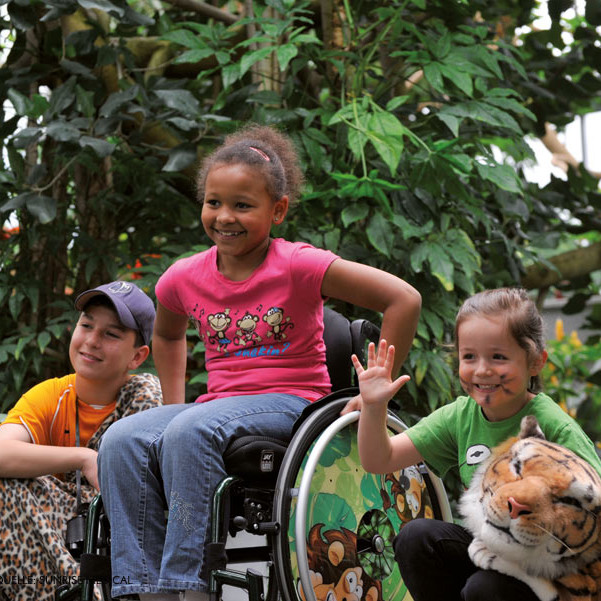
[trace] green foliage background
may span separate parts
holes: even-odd
[[[451,400],[456,392],[453,367],[441,344],[450,340],[456,310],[463,299],[483,287],[520,284],[526,263],[545,258],[562,241],[597,235],[601,202],[596,180],[582,168],[541,188],[524,180],[521,165],[533,158],[525,136],[543,134],[546,122],[561,127],[580,114],[599,109],[601,53],[599,3],[588,0],[585,15],[565,20],[570,0],[548,1],[553,26],[545,32],[526,29],[538,4],[535,0],[390,0],[256,1],[245,15],[235,2],[215,2],[213,14],[174,3],[113,0],[8,0],[1,25],[6,43],[6,59],[0,71],[0,92],[5,100],[1,127],[0,211],[5,222],[0,252],[0,410],[7,410],[25,389],[42,379],[69,371],[66,349],[75,314],[65,291],[80,291],[111,279],[136,275],[152,296],[155,279],[176,257],[205,245],[193,183],[195,164],[229,132],[249,121],[273,124],[291,134],[301,154],[308,184],[300,204],[275,235],[303,240],[394,273],[418,287],[424,302],[418,333],[405,370],[413,377],[400,400],[404,411],[419,416]],[[188,396],[195,397],[203,387],[202,348],[190,348]],[[566,284],[587,298],[594,292],[589,276]],[[353,307],[337,307],[351,318],[362,313]]]

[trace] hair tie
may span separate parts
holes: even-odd
[[[264,152],[258,148],[253,146],[249,146],[249,148],[260,155],[265,161],[270,162],[270,157]]]

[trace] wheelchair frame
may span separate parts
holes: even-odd
[[[368,321],[360,320],[351,323],[339,314],[326,308],[329,323],[336,322],[332,342],[325,333],[328,367],[335,392],[308,406],[295,425],[290,442],[265,440],[265,448],[283,454],[277,481],[272,480],[266,485],[257,486],[244,474],[232,473],[219,484],[213,496],[210,537],[207,543],[208,582],[211,599],[221,599],[223,586],[232,586],[246,591],[250,601],[276,601],[280,596],[286,601],[324,601],[316,597],[311,578],[312,569],[307,559],[308,511],[311,494],[320,495],[320,491],[312,492],[311,485],[320,460],[339,436],[352,441],[359,411],[339,417],[340,410],[359,390],[347,386],[353,382],[350,356],[353,351],[363,362],[365,343],[369,340],[377,341],[380,331]],[[57,590],[56,601],[66,601],[77,598],[83,601],[93,601],[93,582],[101,581],[104,600],[110,600],[110,559],[107,555],[109,534],[99,494],[90,505],[81,568],[81,582],[79,586]],[[442,482],[420,464],[419,471],[423,477],[425,494],[429,500],[433,518],[453,520]],[[365,541],[357,535],[357,544],[361,544],[363,556],[376,557],[379,572],[384,564],[390,564],[391,541],[377,534]],[[267,536],[268,545],[229,549],[224,546],[229,535],[243,530],[249,533]],[[371,519],[374,515],[389,535],[392,527],[382,509],[367,507],[358,527],[365,529],[363,518]],[[267,588],[265,592],[263,575],[249,568],[245,573],[231,568],[237,564],[259,561],[268,564]],[[389,411],[388,424],[391,434],[403,431],[407,427]],[[341,359],[335,347],[342,331],[344,335],[345,356]],[[230,512],[239,510],[242,505],[242,513],[230,519]],[[362,568],[365,577],[368,565]],[[286,444],[285,454],[280,448]]]
[[[340,409],[356,394],[357,389],[349,388],[331,394],[307,408],[295,426],[294,433],[283,460],[273,492],[272,513],[266,512],[264,521],[258,520],[251,523],[240,515],[236,517],[241,528],[251,533],[268,535],[268,546],[227,550],[229,564],[215,567],[210,574],[210,593],[220,599],[223,585],[228,585],[243,589],[248,593],[249,601],[274,601],[279,595],[286,601],[317,601],[310,579],[311,568],[308,563],[306,543],[308,530],[307,519],[312,482],[318,464],[336,437],[349,428],[353,437],[360,412],[339,416]],[[222,528],[227,525],[227,497],[231,489],[244,481],[240,476],[231,476],[222,482],[214,497],[212,537],[211,544],[222,545],[227,534]],[[432,513],[431,517],[452,521],[451,509],[441,480],[428,472],[426,465],[420,464],[419,471],[423,478],[424,488]],[[386,551],[389,564],[392,540],[385,541],[378,535],[368,541],[357,539],[357,545],[363,545],[362,553],[371,553],[378,562],[386,561],[383,557]],[[243,573],[232,568],[237,563],[245,563],[260,560],[268,563],[267,590],[264,590],[264,577],[251,569]],[[391,434],[402,432],[407,426],[389,411],[387,424]],[[291,557],[290,545],[291,524],[294,528],[295,559]],[[299,580],[303,591],[310,591],[301,597],[298,590]],[[298,563],[298,577],[294,576],[292,566]]]

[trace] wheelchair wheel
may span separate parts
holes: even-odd
[[[357,412],[340,417],[339,413],[351,397],[347,396],[333,400],[308,416],[295,433],[281,467],[274,499],[274,520],[282,526],[272,540],[275,567],[280,590],[285,601],[328,601],[333,597],[353,601],[396,601],[410,599],[394,558],[392,540],[406,522],[419,517],[452,520],[451,510],[441,481],[420,464],[386,475],[368,474],[360,465],[357,446]],[[407,427],[390,412],[387,423],[390,435],[402,432]]]

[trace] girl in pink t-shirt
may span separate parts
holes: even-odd
[[[298,197],[303,178],[292,140],[270,127],[250,126],[227,137],[223,145],[204,160],[197,181],[203,228],[214,244],[209,250],[175,262],[162,276],[156,286],[158,305],[152,350],[166,406],[118,422],[104,435],[99,458],[101,492],[111,521],[113,574],[120,575],[112,596],[139,594],[141,600],[174,600],[185,590],[185,600],[208,599],[208,585],[203,547],[210,527],[209,506],[215,487],[225,476],[222,455],[231,440],[247,434],[286,438],[303,407],[330,391],[323,339],[323,299],[331,297],[382,313],[382,336],[397,348],[395,371],[399,369],[410,348],[418,321],[421,300],[418,292],[403,280],[377,269],[349,261],[307,244],[270,238],[271,228],[283,222],[290,206]],[[191,321],[205,344],[209,392],[191,404],[185,404],[186,331]],[[163,517],[166,507],[170,517],[167,525]]]

